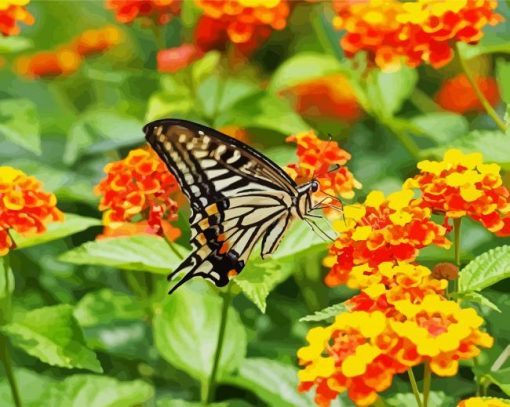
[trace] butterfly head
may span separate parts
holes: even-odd
[[[315,179],[314,178],[311,182],[310,180],[310,189],[312,193],[316,192],[318,191],[320,186],[319,182]]]

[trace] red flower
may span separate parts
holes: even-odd
[[[17,24],[19,22],[29,25],[32,25],[35,21],[33,16],[25,9],[30,0],[3,0],[0,4],[0,33],[5,36],[17,35],[21,31]]]
[[[77,52],[70,48],[62,48],[55,51],[43,51],[30,56],[25,56],[18,58],[15,65],[15,69],[18,74],[30,78],[34,78],[50,76],[67,75],[76,72],[80,66],[82,61],[80,56]]]
[[[23,172],[8,166],[2,166],[0,169],[0,256],[6,255],[15,244],[8,233],[10,228],[23,235],[27,235],[40,234],[46,232],[46,223],[63,220],[63,213],[56,206],[56,198],[54,194],[42,191],[41,183],[33,177],[28,176]]]
[[[194,44],[184,44],[178,47],[172,48],[159,51],[157,55],[157,64],[159,72],[168,73],[174,73],[188,66],[198,59],[200,59],[203,54]]]
[[[136,149],[131,151],[125,159],[108,164],[105,168],[106,176],[96,187],[95,192],[102,196],[99,207],[100,210],[105,211],[103,218],[105,229],[104,233],[101,237],[125,235],[129,233],[144,233],[164,235],[172,241],[180,234],[167,223],[177,220],[177,203],[170,197],[179,191],[177,182],[152,150]],[[126,226],[130,223],[135,223],[137,226]]]
[[[101,53],[119,44],[122,39],[122,32],[116,27],[111,25],[102,28],[86,30],[75,39],[73,47],[80,55],[85,56],[90,54]]]
[[[171,17],[179,14],[180,12],[182,0],[106,0],[106,7],[115,12],[117,20],[122,23],[129,23],[138,18],[151,18],[159,24],[164,24],[170,21]]]
[[[476,95],[465,74],[460,74],[447,80],[443,83],[441,88],[435,97],[436,101],[443,109],[461,114],[469,112],[485,112],[485,109]],[[478,86],[491,105],[494,106],[499,102],[500,98],[497,82],[494,78],[488,77],[478,77],[476,80]]]

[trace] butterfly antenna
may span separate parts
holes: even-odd
[[[327,149],[329,145],[332,141],[332,135],[328,133],[328,140],[324,146],[323,147],[320,153],[319,157],[323,156],[323,155]],[[315,178],[316,168],[317,167],[315,167],[311,178],[313,179]]]
[[[335,239],[330,236],[315,223],[311,220],[306,218],[304,218],[305,220],[310,226],[315,233],[322,238],[315,230],[314,227],[320,232],[323,233],[321,234],[327,238],[327,240],[334,241]]]

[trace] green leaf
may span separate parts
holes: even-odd
[[[10,296],[14,291],[15,285],[15,281],[13,273],[11,268],[9,264],[7,256],[0,256],[0,322],[0,326],[9,321],[10,315],[11,300]]]
[[[155,310],[155,315],[153,323],[155,343],[162,357],[175,367],[185,371],[193,377],[201,381],[208,380],[211,371],[216,348],[222,308],[222,302],[219,297],[205,292],[201,293],[194,292],[186,287],[182,287],[173,294],[167,297],[161,306]],[[237,369],[245,357],[247,344],[246,334],[242,323],[234,307],[229,307],[225,336],[217,374],[220,380],[227,374]]]
[[[493,372],[485,373],[484,378],[490,380],[490,382],[494,384],[500,388],[506,395],[510,396],[510,368],[506,368]]]
[[[420,115],[410,120],[411,123],[423,134],[427,136],[438,144],[443,144],[462,136],[466,135],[469,131],[469,125],[465,117],[451,112],[434,112]]]
[[[149,99],[147,110],[145,117],[146,121],[151,121],[177,115],[183,115],[190,111],[193,106],[193,101],[189,93],[183,94],[173,93],[166,91],[158,91],[153,93]]]
[[[345,71],[345,69],[335,57],[330,55],[308,52],[294,55],[279,66],[272,76],[268,89],[275,92],[291,87],[302,82]]]
[[[68,368],[80,368],[98,372],[103,372],[94,352],[87,348],[84,342],[83,334],[76,320],[73,316],[73,308],[69,305],[58,305],[33,310],[26,313],[20,318],[3,327],[2,332],[10,337],[12,344],[48,364]]]
[[[166,398],[164,399],[159,399],[156,404],[157,407],[204,407],[204,404],[201,402],[196,402],[188,401],[180,399],[172,399]],[[253,405],[243,400],[239,400],[233,399],[225,401],[214,403],[208,403],[207,406],[210,407],[250,407]]]
[[[216,122],[216,126],[220,127],[226,125],[236,125],[242,127],[250,127],[271,130],[287,135],[311,129],[294,111],[287,101],[273,94],[261,91],[261,92],[248,96],[237,101],[230,109],[219,116]]]
[[[26,99],[5,99],[0,101],[0,135],[2,135],[10,141],[36,154],[41,154],[41,145],[39,129],[39,122],[37,109],[34,103]]]
[[[416,399],[414,393],[400,393],[387,398],[385,398],[386,404],[393,407],[410,406],[416,405]],[[431,391],[429,394],[429,405],[436,407],[449,407],[455,405],[454,399],[443,392]]]
[[[245,360],[239,369],[238,375],[227,378],[227,383],[241,387],[254,393],[268,405],[282,407],[305,407],[313,405],[313,394],[309,393],[298,393],[297,388],[298,384],[297,369],[289,365],[284,364],[280,362],[262,358],[250,358]]]
[[[374,71],[373,83],[368,86],[368,96],[371,110],[377,115],[381,117],[390,117],[397,113],[401,108],[403,104],[412,93],[418,79],[418,75],[415,69],[407,68],[403,68],[395,72],[386,72]]]
[[[459,292],[478,291],[488,287],[506,278],[510,277],[510,246],[501,246],[484,253],[473,260],[460,272],[459,279]]]
[[[103,407],[131,407],[140,406],[151,399],[154,394],[154,390],[152,386],[145,382],[140,380],[128,381],[120,381],[116,379],[104,376],[88,375],[73,375],[65,379],[61,382],[51,387],[47,394],[47,399],[40,407],[80,407],[84,406]]]
[[[187,251],[183,248],[175,244],[172,245],[176,252],[180,254],[179,256],[171,249],[163,238],[154,236],[145,235],[137,236],[111,238],[88,242],[79,247],[69,251],[60,256],[59,260],[69,263],[108,266],[126,270],[144,271],[159,274],[167,274],[178,266],[182,261]]]
[[[313,314],[300,318],[299,322],[316,322],[333,319],[340,314],[348,311],[348,309],[344,303],[338,303],[318,311]]]
[[[48,224],[47,231],[42,234],[26,237],[19,235],[12,231],[12,236],[16,244],[17,248],[21,249],[41,244],[66,237],[82,231],[94,226],[100,225],[101,221],[97,219],[71,214],[65,214],[64,222],[55,222]]]
[[[86,294],[79,302],[74,309],[74,315],[82,327],[94,326],[100,324],[108,324],[115,321],[140,320],[145,317],[142,304],[134,297],[120,292],[115,292],[110,289],[104,288],[104,289]]]
[[[71,129],[66,143],[63,161],[67,164],[73,164],[81,156],[85,154],[95,154],[116,149],[122,147],[131,146],[143,143],[142,123],[138,120],[130,116],[116,112],[100,109],[95,110],[91,110],[81,116],[80,118]]]
[[[498,59],[496,63],[496,77],[498,82],[501,98],[505,103],[510,104],[510,63],[503,59]]]
[[[469,302],[476,303],[489,308],[497,312],[501,313],[501,311],[498,306],[491,301],[486,297],[479,293],[474,291],[470,291],[463,293],[459,293],[458,298],[459,298],[463,301],[467,301]]]
[[[315,234],[305,222],[296,222],[286,234],[283,239],[279,247],[271,257],[265,260],[255,257],[249,262],[244,270],[233,281],[242,289],[244,294],[264,313],[266,309],[266,299],[270,292],[279,284],[287,279],[297,268],[296,261],[305,256],[309,256],[326,248],[326,244],[320,237]],[[257,246],[254,250],[259,250]]]
[[[22,52],[34,46],[32,40],[24,37],[16,36],[8,36],[10,37],[0,36],[0,54],[8,54]]]
[[[200,59],[193,64],[191,68],[192,72],[192,77],[196,87],[202,82],[202,81],[213,73],[218,66],[221,57],[221,53],[217,51],[210,51]]]
[[[26,369],[16,369],[14,373],[18,387],[20,390],[20,396],[24,407],[42,407],[46,406],[45,401],[46,400],[45,395],[47,392],[49,387],[53,385],[55,382],[52,378],[38,374]],[[4,376],[0,378],[0,405],[5,406],[15,406],[14,402],[12,398],[11,390],[7,379]],[[30,389],[30,391],[23,391],[23,389]]]

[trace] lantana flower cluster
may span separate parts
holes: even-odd
[[[101,197],[99,209],[104,212],[103,221],[105,228],[102,237],[109,237],[138,234],[151,234],[163,236],[172,241],[180,236],[180,230],[169,223],[177,220],[177,203],[173,198],[179,190],[178,184],[173,175],[169,173],[164,164],[152,150],[136,149],[129,152],[127,157],[121,160],[107,164],[105,168],[106,177],[96,186],[95,191]]]
[[[203,14],[198,21],[195,33],[195,42],[204,52],[213,49],[224,50],[228,43],[232,43],[237,49],[246,54],[250,53],[269,37],[273,30],[282,30],[286,26],[290,8],[288,0],[231,0],[227,1],[209,0],[195,0],[196,5],[202,10]]]
[[[27,175],[23,172],[17,169],[7,166],[0,166],[0,256],[6,255],[11,249],[15,248],[15,244],[8,231],[13,230],[17,233],[26,236],[40,234],[45,232],[47,223],[63,220],[64,215],[56,206],[57,201],[55,195],[44,191],[40,182],[35,178]]]
[[[154,22],[158,24],[165,24],[169,22],[173,16],[179,15],[181,10],[182,0],[106,0],[106,7],[114,12],[117,20],[121,23],[130,23],[137,19],[142,19],[146,23],[150,23]]]
[[[348,58],[362,51],[367,53],[370,62],[383,69],[389,70],[396,69],[403,63],[413,68],[425,62],[436,68],[443,66],[452,60],[454,53],[452,47],[457,42],[472,44],[477,43],[483,36],[482,29],[488,24],[493,25],[502,21],[502,17],[494,11],[498,3],[493,0],[466,0],[450,1],[418,0],[414,2],[402,2],[395,0],[335,0],[334,5],[337,14],[333,22],[336,29],[347,31],[341,41],[341,45]]]
[[[346,199],[353,199],[355,189],[361,188],[361,184],[357,181],[346,166],[347,162],[351,159],[351,155],[346,151],[339,147],[338,143],[333,141],[325,141],[318,138],[314,131],[309,131],[296,134],[288,137],[286,141],[296,143],[297,149],[298,163],[287,165],[286,170],[293,179],[299,184],[310,180],[314,177],[320,184],[320,189],[315,196],[318,198],[324,198],[328,196],[339,196]],[[332,168],[339,165],[341,168]]]
[[[469,216],[496,234],[506,234],[510,195],[503,185],[497,165],[484,163],[480,154],[464,154],[457,149],[446,151],[442,161],[423,161],[418,164],[420,171],[416,176],[405,181],[402,190],[386,197],[381,191],[370,192],[364,203],[344,206],[344,219],[337,219],[333,225],[340,234],[332,246],[324,264],[331,269],[324,280],[330,286],[343,285],[360,290],[344,304],[348,310],[338,316],[333,324],[327,327],[313,328],[307,336],[308,344],[297,353],[302,369],[299,374],[301,391],[315,388],[317,405],[326,406],[340,393],[346,392],[356,405],[365,406],[375,402],[380,392],[390,387],[394,375],[402,373],[417,365],[426,364],[435,375],[452,376],[458,372],[459,362],[478,356],[482,349],[491,347],[494,339],[482,329],[483,320],[473,308],[462,308],[457,302],[447,298],[448,281],[441,278],[441,274],[456,277],[456,273],[435,273],[417,261],[420,250],[431,245],[448,248],[450,243],[446,236],[450,230],[449,219]],[[433,212],[444,216],[444,224],[437,224],[432,217]]]
[[[35,78],[52,76],[67,75],[76,72],[82,64],[83,58],[104,52],[118,45],[122,40],[122,33],[117,27],[109,25],[101,28],[86,30],[70,42],[62,45],[54,50],[44,51],[39,52],[32,55],[23,56],[17,59],[15,69],[18,74],[28,78]]]
[[[31,25],[35,22],[34,18],[26,8],[30,0],[3,0],[0,4],[0,33],[4,36],[10,36],[19,34],[20,30],[18,23],[23,23],[27,25]]]

